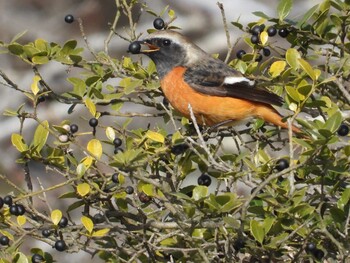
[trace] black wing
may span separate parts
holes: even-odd
[[[213,60],[208,63],[204,63],[196,67],[192,67],[187,69],[184,75],[184,80],[193,88],[198,92],[214,96],[231,97],[243,99],[267,104],[271,104],[279,106],[283,105],[283,99],[279,96],[261,87],[258,87],[248,79],[244,77],[238,72],[229,67],[221,61]],[[230,79],[232,84],[224,82],[230,82]]]

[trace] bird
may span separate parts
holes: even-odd
[[[269,123],[288,129],[288,124],[282,120],[283,118],[273,106],[282,106],[283,100],[281,97],[265,88],[256,85],[256,81],[250,79],[246,77],[240,72],[232,68],[221,60],[210,55],[182,34],[173,30],[160,30],[152,33],[136,43],[136,51],[131,53],[140,53],[146,55],[155,63],[162,91],[164,95],[174,109],[181,113],[185,118],[191,119],[191,111],[195,117],[195,121],[200,125],[209,126],[219,126],[223,124],[227,125],[234,124],[234,122],[253,117],[260,118]],[[294,133],[301,133],[300,129],[293,125],[291,128]]]

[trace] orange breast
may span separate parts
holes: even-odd
[[[255,115],[256,103],[245,100],[228,97],[221,97],[208,95],[200,93],[189,87],[183,80],[183,75],[186,69],[182,67],[176,67],[161,80],[161,86],[164,94],[172,106],[186,117],[190,118],[188,106],[190,103],[197,122],[200,124],[205,124],[210,126],[219,123],[230,120],[238,120]]]

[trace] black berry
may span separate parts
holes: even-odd
[[[305,251],[308,253],[313,253],[315,252],[317,248],[316,249],[316,244],[312,242],[311,242],[307,244],[305,248]]]
[[[140,202],[145,203],[146,203],[150,202],[152,198],[143,192],[140,192],[138,195]]]
[[[10,214],[17,216],[19,215],[18,206],[14,204],[15,205],[11,205],[9,210]]]
[[[57,241],[56,241],[54,246],[56,250],[61,252],[63,251],[67,248],[66,244],[63,240],[59,240]]]
[[[189,147],[187,144],[176,144],[178,145],[174,145],[171,149],[171,152],[175,155],[179,155],[184,153]]]
[[[59,220],[58,226],[62,228],[66,227],[68,225],[68,221],[67,217],[63,216],[62,217],[60,221]]]
[[[252,35],[251,38],[251,43],[254,44],[258,44],[259,42],[259,36],[257,35]]]
[[[4,197],[3,200],[3,201],[6,205],[11,206],[13,201],[12,198],[12,196],[8,195]]]
[[[100,224],[104,222],[105,220],[105,218],[103,214],[99,213],[98,213],[94,215],[93,218],[93,222],[96,224]]]
[[[246,53],[244,50],[239,50],[236,54],[236,56],[238,59],[242,59],[243,57]]]
[[[42,256],[38,254],[33,254],[31,258],[31,262],[34,263],[39,263],[44,261],[44,260],[43,256]]]
[[[116,147],[120,147],[122,144],[122,140],[119,138],[115,138],[113,141],[114,146]]]
[[[18,215],[24,215],[26,211],[24,206],[22,204],[18,204],[16,205],[17,207]]]
[[[164,28],[165,26],[164,20],[161,18],[156,18],[153,23],[154,28],[158,30],[160,30]]]
[[[347,124],[342,124],[337,131],[338,135],[341,136],[345,136],[349,134],[349,126],[345,125]]]
[[[130,195],[134,193],[134,188],[132,186],[128,186],[125,188],[125,192]]]
[[[256,35],[257,36],[264,30],[265,26],[266,25],[255,25],[251,30],[252,35]]]
[[[263,55],[267,57],[268,55],[269,57],[271,53],[270,49],[266,48],[263,48]]]
[[[210,176],[206,174],[203,174],[199,176],[197,181],[198,183],[198,185],[210,186],[211,182],[211,178]]]
[[[1,236],[0,239],[0,244],[4,246],[7,246],[8,245],[10,240],[9,239],[7,236]]]
[[[278,160],[275,167],[277,171],[281,171],[288,168],[289,167],[289,163],[288,160],[281,158],[283,159]]]
[[[91,118],[89,121],[89,125],[94,128],[98,125],[98,120],[95,118]]]
[[[139,41],[135,41],[131,43],[130,44],[128,48],[128,51],[133,54],[139,54],[141,50],[141,45]]]
[[[281,36],[283,38],[287,37],[289,33],[288,29],[286,28],[281,28],[281,30],[280,28],[278,32],[279,36]]]
[[[79,128],[77,124],[71,124],[70,126],[70,130],[72,134],[76,133],[77,132]]]
[[[243,239],[239,238],[236,240],[235,241],[233,245],[233,249],[234,247],[235,251],[238,251],[242,249],[242,247],[243,249],[245,245],[245,241]]]
[[[317,260],[322,260],[325,255],[324,251],[320,249],[317,249],[312,253]]]
[[[51,235],[51,230],[49,229],[43,229],[42,232],[42,236],[47,238],[48,237]]]
[[[262,61],[263,57],[260,53],[256,55],[255,61],[259,62]]]
[[[4,198],[0,197],[0,209],[3,207],[4,203],[3,199]]]
[[[117,185],[119,182],[119,174],[118,173],[114,173],[112,176],[112,182],[116,183]]]
[[[74,21],[74,16],[69,14],[70,15],[66,15],[64,20],[65,20],[66,23],[73,23]]]
[[[267,30],[268,36],[272,37],[276,35],[277,34],[277,30],[274,26],[270,26],[270,28],[269,26]]]

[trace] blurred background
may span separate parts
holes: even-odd
[[[0,42],[9,43],[14,36],[20,32],[28,31],[18,42],[23,43],[31,42],[40,37],[50,42],[56,42],[61,44],[70,39],[77,39],[80,46],[85,47],[78,23],[68,24],[63,20],[67,14],[71,14],[76,18],[82,18],[85,33],[92,48],[97,52],[104,50],[104,41],[109,33],[109,24],[113,22],[116,11],[114,0],[62,0],[58,1],[38,0],[0,0]],[[182,28],[183,32],[196,42],[202,48],[210,53],[219,53],[223,59],[227,52],[226,38],[221,13],[216,1],[188,0],[152,0],[144,2],[158,14],[168,5],[176,12],[177,18],[174,25]],[[0,77],[0,114],[1,131],[0,136],[0,173],[6,175],[17,185],[23,185],[23,168],[15,163],[18,153],[11,144],[10,134],[19,131],[19,121],[15,118],[10,118],[2,115],[5,109],[14,109],[20,105],[22,100],[28,104],[23,95],[3,84],[4,82]],[[278,16],[276,11],[279,0],[224,0],[220,1],[224,6],[228,23],[232,21],[238,21],[246,26],[249,22],[257,21],[261,18],[253,16],[252,12],[260,11],[272,16]],[[33,72],[29,66],[10,55],[2,54],[0,58],[0,69],[14,82],[22,89],[29,89],[33,76]],[[88,119],[90,114],[82,108],[75,111],[73,115],[67,116],[68,105],[50,101],[40,104],[39,119],[48,119],[50,123],[59,124],[62,120],[69,119],[73,122],[80,124],[79,116],[83,114]],[[50,63],[38,68],[48,84],[57,92],[66,91],[71,88],[70,84],[65,80],[70,77],[77,73],[66,70],[69,69],[56,63]],[[126,51],[129,43],[118,37],[113,37],[109,49],[109,55],[118,58],[128,55]],[[323,1],[309,0],[294,1],[294,8],[289,17],[296,21],[306,10]],[[140,15],[137,33],[147,34],[146,29],[152,27],[154,16],[142,11],[140,4],[139,8],[135,8],[135,15]],[[37,167],[33,163],[32,176],[50,181],[44,187],[57,179],[53,177],[49,177],[43,167]],[[29,121],[25,121],[25,135],[31,140],[36,123]],[[128,20],[123,16],[117,27],[118,34],[125,35],[124,27],[128,29]],[[229,24],[232,44],[243,34]],[[81,253],[65,262],[77,262],[85,258],[90,260],[88,255]],[[8,186],[0,183],[0,197],[9,192]],[[244,44],[242,40],[234,50],[238,50]],[[78,129],[88,129],[86,123]],[[133,108],[124,109],[126,111],[137,111]],[[114,85],[118,84],[117,79]]]

